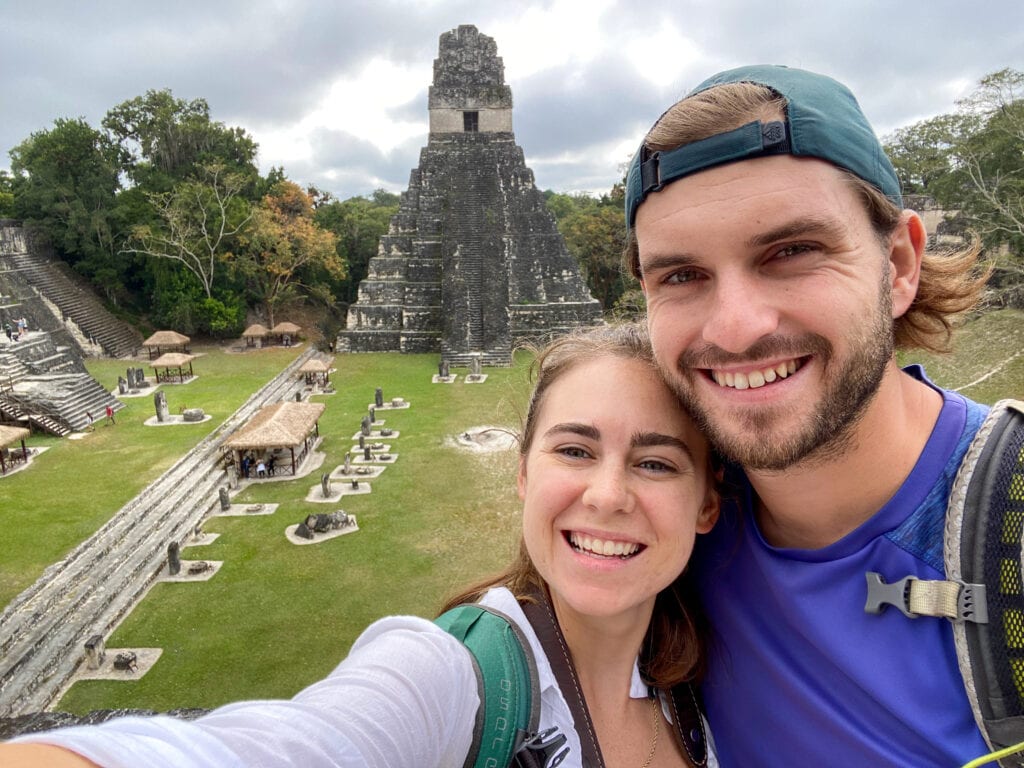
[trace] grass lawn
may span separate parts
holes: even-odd
[[[288,696],[326,674],[342,658],[358,633],[377,617],[397,612],[433,616],[444,596],[457,586],[497,569],[509,559],[518,541],[518,502],[514,489],[515,451],[481,455],[453,447],[452,439],[468,428],[483,425],[518,427],[520,407],[528,391],[526,357],[509,369],[488,369],[486,383],[466,385],[463,368],[455,385],[431,384],[437,355],[339,355],[333,379],[339,394],[316,398],[328,406],[320,422],[324,467],[305,478],[249,486],[233,502],[277,502],[275,515],[209,519],[203,530],[222,534],[211,546],[183,549],[183,559],[224,560],[224,566],[209,583],[158,584],[108,640],[108,647],[163,647],[163,657],[138,683],[77,682],[59,704],[59,709],[78,712],[110,707],[209,707],[240,698]],[[400,436],[389,443],[398,460],[372,482],[372,494],[344,497],[335,505],[304,501],[311,487],[319,493],[319,475],[342,464],[379,385],[387,400],[397,396],[411,402],[411,408],[377,413]],[[357,517],[360,531],[318,544],[299,547],[287,542],[283,531],[311,512],[328,512],[341,508]]]
[[[468,581],[493,571],[509,559],[518,541],[518,503],[514,489],[515,451],[479,455],[451,447],[450,440],[468,428],[481,425],[517,427],[529,387],[524,357],[509,369],[489,369],[486,384],[465,385],[463,368],[454,385],[433,385],[437,355],[374,354],[337,356],[336,395],[317,398],[328,406],[320,423],[326,460],[322,469],[307,478],[249,486],[234,501],[279,503],[275,515],[209,519],[203,530],[222,534],[211,546],[183,549],[183,559],[224,560],[224,566],[209,583],[158,584],[107,641],[108,647],[162,647],[164,655],[145,677],[135,682],[76,682],[57,708],[74,712],[113,707],[210,707],[241,698],[286,697],[330,672],[368,622],[393,612],[432,616],[446,594]],[[152,397],[129,402],[116,427],[99,427],[82,442],[48,441],[53,446],[30,471],[19,473],[28,489],[19,491],[17,541],[0,541],[1,598],[6,601],[140,489],[218,422],[190,428],[143,429],[140,422],[153,413]],[[932,380],[986,403],[1024,392],[1024,341],[1024,312],[992,312],[961,330],[953,356],[901,356],[901,362],[924,362]],[[378,385],[386,398],[404,397],[411,409],[379,412],[387,426],[402,433],[390,443],[399,460],[374,481],[372,494],[346,497],[334,505],[305,502],[306,493],[319,485],[319,474],[341,464]],[[212,350],[195,364],[201,377],[191,386],[167,389],[172,413],[183,405],[202,407],[222,418],[292,358],[273,354],[229,355]],[[328,512],[339,508],[356,515],[361,531],[318,544],[298,547],[286,541],[283,530],[311,512]],[[112,385],[124,364],[104,361],[90,366],[104,384]],[[42,539],[59,537],[66,543],[37,554]],[[16,487],[17,476],[1,482],[0,493]],[[61,515],[37,534],[36,526],[59,511]],[[178,430],[198,429],[194,436],[178,436]],[[6,553],[13,550],[18,558],[9,565]],[[97,479],[70,483],[69,477]]]
[[[201,407],[214,418],[204,423],[177,427],[147,427],[142,423],[155,413],[152,395],[122,399],[126,407],[115,414],[116,425],[107,425],[101,420],[83,439],[73,440],[34,435],[27,442],[33,447],[49,447],[29,468],[0,480],[0,514],[5,535],[0,538],[0,608],[40,577],[43,569],[61,558],[105,523],[117,510],[170,467],[184,453],[223,422],[256,390],[297,357],[298,349],[269,349],[249,354],[230,354],[216,347],[194,349],[196,379],[186,385],[162,384],[171,413],[178,413],[182,407]],[[128,360],[91,360],[86,362],[91,374],[108,389],[116,390],[118,375],[124,376]],[[151,372],[145,363],[133,363]]]

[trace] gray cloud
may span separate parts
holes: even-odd
[[[974,84],[982,75],[1008,66],[1024,70],[1024,5],[1017,0],[993,0],[979,9],[950,0],[918,4],[863,0],[843,4],[784,0],[756,5],[746,0],[721,0],[713,4],[690,0],[621,1],[600,12],[581,2],[578,13],[600,13],[597,36],[604,40],[603,54],[520,75],[506,65],[506,77],[514,92],[516,140],[535,164],[538,187],[560,190],[605,190],[619,178],[618,162],[606,158],[608,145],[636,142],[649,123],[673,100],[713,71],[746,63],[782,63],[827,72],[851,86],[880,133],[953,109],[954,83]],[[327,3],[310,0],[187,0],[161,5],[116,0],[104,3],[11,1],[0,8],[4,45],[0,47],[0,151],[0,167],[8,167],[7,151],[35,131],[49,128],[56,117],[83,117],[96,127],[108,109],[149,89],[169,87],[181,99],[206,98],[215,119],[248,129],[259,143],[260,132],[293,124],[316,105],[337,78],[354,75],[376,56],[425,72],[420,95],[388,112],[395,121],[426,122],[426,91],[440,33],[469,22],[504,45],[495,28],[523,26],[524,4],[467,0],[431,2],[360,0]],[[286,172],[299,183],[314,183],[341,198],[370,192],[378,186],[402,190],[427,136],[411,139],[387,151],[339,130],[320,130],[311,138],[314,154],[308,162],[284,162]],[[698,54],[682,71],[658,80],[654,54],[641,78],[626,57],[630,41],[656,37],[669,24],[692,41]],[[575,39],[578,29],[566,28],[564,46],[594,42]],[[260,152],[264,170],[283,161]],[[549,51],[535,51],[542,62]]]

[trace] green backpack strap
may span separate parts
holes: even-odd
[[[540,706],[540,697],[537,667],[527,640],[518,626],[501,612],[476,604],[462,604],[448,611],[435,620],[436,624],[462,642],[471,653],[477,675],[481,704],[478,711],[473,744],[467,757],[465,768],[505,768],[514,764],[518,754],[532,753],[528,762],[515,764],[557,765],[561,760],[550,762],[566,739],[563,734],[538,733]]]

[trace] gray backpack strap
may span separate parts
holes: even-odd
[[[1022,536],[1024,532],[1024,401],[1002,400],[993,407],[965,455],[951,491],[947,513],[944,551],[947,579],[960,584],[985,584],[984,605],[987,621],[954,621],[953,628],[959,665],[978,727],[994,751],[1024,742],[1024,589],[1022,585]],[[1024,766],[1024,754],[1001,759],[1002,766]]]
[[[1024,400],[1001,400],[993,406],[965,454],[952,487],[946,511],[944,543],[945,580],[921,580],[911,576],[886,584],[880,574],[868,572],[866,612],[879,613],[890,604],[909,617],[928,616],[945,617],[951,621],[960,671],[978,728],[994,753],[1024,743],[1024,523]],[[1005,768],[1024,768],[1024,753],[1015,753],[998,761]]]

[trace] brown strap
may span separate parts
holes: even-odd
[[[534,601],[520,603],[539,640],[570,710],[581,744],[583,768],[605,768],[597,737],[567,645],[545,592],[533,592]],[[698,767],[707,765],[707,740],[699,704],[689,683],[682,683],[673,688],[669,697],[673,720],[681,742],[691,762]]]
[[[566,643],[546,594],[534,592],[535,601],[522,602],[522,607],[544,650],[564,698],[569,707],[581,745],[583,768],[605,768],[595,731],[584,698],[581,686]]]
[[[695,766],[701,767],[707,765],[707,736],[705,732],[703,720],[699,703],[690,684],[686,683],[680,683],[671,689],[670,700],[674,722],[682,744],[691,762]]]

